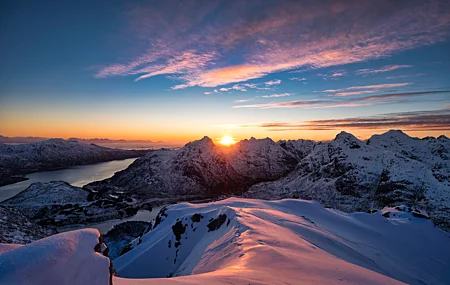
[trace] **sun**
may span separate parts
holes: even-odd
[[[236,142],[233,137],[225,135],[221,138],[220,139],[219,143],[225,146],[229,146],[236,143]]]

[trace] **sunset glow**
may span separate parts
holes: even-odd
[[[362,139],[396,128],[416,137],[450,135],[450,19],[450,2],[442,0],[406,1],[377,0],[360,2],[342,0],[330,1],[175,1],[121,1],[115,6],[99,2],[81,4],[58,1],[45,7],[34,1],[24,5],[11,0],[0,4],[4,29],[0,31],[0,136],[72,137],[147,140],[185,143],[206,136],[217,138],[228,132],[242,139],[253,138],[331,140],[343,129]],[[82,25],[68,25],[81,19],[85,19]],[[63,28],[55,29],[61,23]]]
[[[225,146],[229,146],[236,143],[236,141],[230,136],[229,136],[226,135],[221,138],[220,139],[219,143]]]

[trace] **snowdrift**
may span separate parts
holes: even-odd
[[[106,250],[106,246],[101,242],[100,233],[94,229],[86,229],[63,233],[51,236],[23,246],[18,245],[0,244],[0,284],[17,285],[84,285],[91,284],[106,285],[110,284],[110,262],[108,258],[102,255],[102,251]]]

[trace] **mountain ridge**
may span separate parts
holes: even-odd
[[[294,197],[318,200],[326,206],[349,212],[354,211],[366,211],[376,208],[406,204],[420,207],[427,210],[434,221],[442,228],[450,229],[450,140],[443,136],[436,138],[413,138],[398,130],[392,130],[380,135],[375,135],[363,142],[348,132],[341,132],[330,142],[316,142],[305,140],[274,141],[268,138],[243,140],[229,147],[218,146],[208,137],[187,144],[178,150],[164,150],[149,154],[137,160],[128,168],[118,173],[109,179],[87,185],[88,189],[105,192],[121,189],[133,195],[138,192],[138,199],[149,199],[153,197],[179,197],[192,195],[210,197],[216,197],[222,195],[242,195],[249,198],[270,199],[290,198]]]

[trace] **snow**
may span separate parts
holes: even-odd
[[[299,198],[316,200],[328,207],[336,208],[346,212],[362,211],[404,204],[425,209],[436,224],[443,229],[450,229],[450,140],[444,136],[420,139],[410,137],[397,129],[386,133],[374,136],[363,143],[350,133],[342,132],[329,142],[315,142],[306,140],[274,141],[268,138],[243,140],[236,144],[227,148],[214,145],[213,141],[207,137],[190,143],[178,150],[162,150],[150,153],[136,161],[127,169],[115,174],[112,178],[87,186],[91,190],[113,192],[120,189],[140,202],[150,199],[165,199],[166,204],[176,201],[201,199],[233,194],[249,198],[266,199]]]
[[[7,206],[13,206],[19,208],[24,211],[30,216],[34,215],[44,207],[48,207],[54,205],[62,205],[78,203],[86,204],[89,193],[90,192],[78,187],[74,187],[67,183],[62,181],[54,181],[50,182],[38,182],[31,184],[28,188],[11,198],[3,202],[2,205]]]
[[[297,163],[301,143],[290,142],[290,147],[295,147],[295,154],[291,153],[279,144],[274,142],[270,139],[257,140],[253,138],[249,140],[244,140],[228,148],[214,145],[213,141],[208,136],[199,140],[191,142],[179,150],[161,150],[152,152],[137,160],[125,170],[115,174],[112,178],[86,186],[89,190],[112,191],[123,190],[137,199],[142,200],[158,197],[177,198],[181,196],[216,196],[226,193],[240,193],[248,189],[250,185],[259,182],[277,179],[293,170]]]
[[[104,160],[106,155],[113,155],[124,158],[134,154],[141,154],[144,152],[129,151],[102,147],[94,144],[89,144],[81,143],[75,140],[50,139],[41,142],[15,145],[9,145],[0,143],[0,165],[15,165],[19,162],[23,162],[25,166],[29,166],[36,167],[36,163],[46,164],[51,163],[65,163],[69,162],[69,166],[75,161]]]
[[[22,246],[24,245],[18,244],[12,244],[4,243],[0,243],[0,255],[6,252],[13,250]]]
[[[92,144],[81,143],[74,140],[50,139],[41,142],[15,145],[8,145],[0,143],[0,184],[4,185],[16,182],[21,180],[20,178],[25,174],[40,171],[52,170],[64,168],[75,165],[91,164],[106,161],[136,157],[141,156],[148,152],[147,150],[124,150],[107,148]]]
[[[100,234],[97,230],[91,229],[86,229],[54,235],[37,241],[24,246],[10,246],[5,253],[5,246],[0,246],[4,252],[0,254],[0,284],[43,285],[70,285],[101,284],[108,285],[110,280],[109,267],[110,263],[108,258],[93,250],[98,243]]]
[[[436,224],[445,229],[450,229],[450,140],[446,137],[418,139],[412,138],[400,131],[393,130],[381,135],[375,135],[364,143],[349,133],[341,132],[333,141],[326,143],[317,143],[308,155],[301,160],[295,170],[284,177],[275,181],[255,184],[242,196],[250,198],[267,199],[275,199],[297,197],[319,201],[328,207],[336,208],[347,212],[358,211],[366,211],[373,208],[381,208],[387,205],[397,205],[405,203],[426,209]]]
[[[450,284],[450,235],[435,227],[429,219],[417,218],[407,211],[407,207],[387,208],[374,214],[362,213],[348,214],[337,210],[327,209],[315,202],[300,200],[267,201],[233,198],[218,202],[202,204],[179,203],[168,208],[162,216],[163,221],[150,232],[134,242],[134,248],[114,261],[118,277],[113,278],[114,284],[132,285],[165,284],[268,284],[400,284],[404,282],[410,284]],[[226,214],[226,221],[218,230],[210,231],[207,226],[211,219],[219,217]],[[173,226],[179,223],[186,226],[178,241]],[[194,213],[203,216],[198,223],[192,221]],[[394,216],[387,218],[382,215],[387,212]],[[175,276],[166,280],[166,276]]]
[[[295,199],[271,201],[237,198],[231,198],[221,201],[200,204],[180,203],[162,209],[153,223],[153,229],[132,241],[127,252],[113,261],[117,274],[112,280],[113,285],[192,284],[404,284],[450,284],[450,234],[435,227],[426,212],[403,205],[387,208],[369,213],[345,213],[338,210],[324,208],[318,202]],[[24,245],[0,244],[0,284],[63,284],[110,284],[110,260],[98,252],[106,249],[99,232],[94,229],[84,229],[55,235]]]
[[[4,207],[0,206],[0,243],[9,243],[24,244],[32,242],[41,238],[43,238],[55,233],[55,231],[41,226],[30,221],[27,217],[23,215],[24,212],[19,209],[9,208]]]

